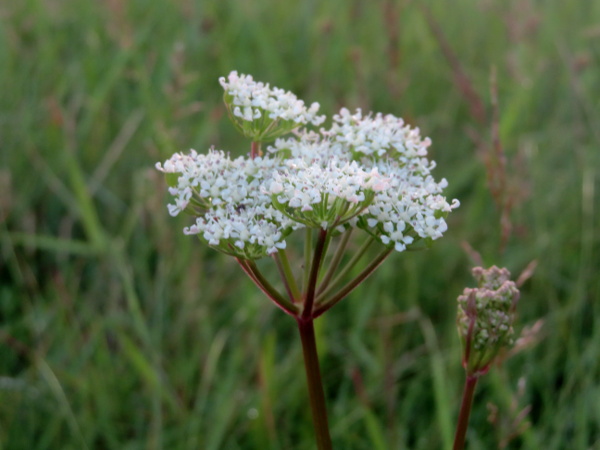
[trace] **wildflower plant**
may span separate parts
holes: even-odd
[[[455,438],[454,449],[459,450],[464,447],[465,437],[475,388],[479,377],[487,373],[494,360],[503,349],[513,345],[513,324],[516,306],[520,294],[516,284],[510,280],[510,272],[505,268],[500,268],[493,266],[487,270],[477,266],[471,270],[478,283],[478,288],[465,288],[462,295],[458,297],[457,327],[463,350],[462,363],[466,373],[466,378],[461,407]]]
[[[318,116],[319,104],[314,102],[309,108],[292,93],[256,81],[249,75],[241,75],[234,71],[219,81],[224,90],[224,102],[234,126],[251,141],[249,155],[236,157],[222,150],[211,149],[205,154],[194,151],[176,154],[156,168],[165,173],[173,201],[167,208],[172,216],[184,213],[191,215],[194,222],[183,230],[185,234],[196,235],[214,249],[235,258],[245,273],[277,306],[297,321],[302,343],[313,419],[318,449],[331,448],[324,397],[318,362],[313,321],[345,297],[371,274],[391,253],[427,247],[447,230],[445,217],[460,204],[455,200],[449,203],[443,195],[446,179],[436,182],[431,173],[436,164],[426,158],[430,140],[421,138],[419,129],[411,127],[393,115],[353,113],[344,108],[334,115],[330,128],[314,129],[325,122],[325,116]],[[256,261],[265,256],[274,260],[283,290],[277,288],[257,266]],[[287,254],[296,255],[288,244],[294,240],[302,242],[303,256],[299,262],[291,262]],[[352,255],[348,250],[350,239],[361,235],[364,242]],[[372,246],[378,250],[367,262],[361,262]],[[329,251],[335,239],[335,250]]]

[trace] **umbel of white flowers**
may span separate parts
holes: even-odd
[[[520,293],[515,283],[510,280],[510,272],[505,268],[500,268],[493,266],[487,270],[477,266],[471,270],[478,283],[478,288],[465,288],[463,294],[458,297],[457,325],[463,348],[463,365],[469,375],[480,375],[486,373],[490,365],[501,349],[513,344],[513,324],[516,306]]]
[[[220,78],[226,106],[236,127],[255,143],[273,142],[262,156],[233,157],[227,152],[211,149],[205,155],[192,150],[186,154],[178,152],[162,164],[157,163],[157,169],[166,173],[170,193],[175,199],[167,208],[172,216],[185,212],[193,215],[195,223],[183,230],[187,234],[197,234],[219,251],[243,259],[257,259],[286,248],[286,239],[292,232],[307,227],[325,229],[341,232],[349,227],[361,229],[400,252],[420,241],[427,243],[442,236],[447,228],[445,216],[460,204],[455,200],[449,204],[441,192],[447,185],[446,179],[436,182],[430,173],[436,164],[426,158],[430,139],[421,139],[418,129],[410,127],[393,115],[371,114],[363,115],[360,109],[353,114],[344,108],[335,116],[331,128],[311,131],[297,127],[321,124],[326,117],[316,115],[320,106],[315,102],[308,108],[294,94],[254,81],[252,77],[231,72],[227,79]]]

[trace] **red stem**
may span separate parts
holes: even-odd
[[[305,369],[307,380],[308,389],[317,446],[318,450],[332,450],[332,445],[329,430],[324,391],[321,378],[318,357],[314,328],[313,319],[304,320],[301,318],[297,318],[298,327],[302,343]]]
[[[304,303],[304,308],[302,312],[302,318],[305,319],[312,317],[312,313],[315,297],[317,280],[322,258],[327,236],[327,230],[321,228],[317,242],[311,267],[311,270]]]
[[[339,292],[329,299],[324,302],[319,304],[312,317],[316,318],[332,307],[344,298],[370,276],[389,255],[393,249],[387,249],[381,253],[354,279],[343,287]]]
[[[252,267],[245,261],[240,258],[236,258],[239,265],[259,289],[274,303],[287,314],[296,317],[298,312],[293,306],[294,305],[288,306],[288,302],[271,286],[268,283],[262,276],[260,272],[254,271]]]
[[[463,396],[456,431],[453,450],[462,450],[464,447],[467,428],[472,405],[474,392],[478,378],[477,376],[467,375],[463,392]]]
[[[258,156],[260,156],[261,151],[260,148],[260,142],[254,141],[251,144],[251,155],[250,153],[251,159],[253,159]]]

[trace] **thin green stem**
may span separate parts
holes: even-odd
[[[316,289],[316,285],[319,271],[323,257],[327,239],[328,237],[328,233],[326,229],[320,229],[319,236],[317,241],[311,266],[308,284],[306,291],[302,313],[302,318],[307,319],[312,316],[312,312],[315,299]]]
[[[319,293],[326,289],[340,263],[352,232],[353,228],[349,228],[345,231],[333,257],[330,263],[326,273],[317,291]]]
[[[262,274],[254,262],[240,259],[241,258],[236,258],[237,261],[246,274],[248,275],[258,288],[262,290],[264,294],[286,313],[295,317],[298,312],[298,307],[289,301],[274,288]]]
[[[248,266],[256,278],[265,289],[270,292],[273,298],[277,305],[281,307],[284,311],[291,315],[296,316],[299,311],[298,307],[289,301],[275,289],[263,275],[260,271],[256,265],[255,261],[247,261]]]
[[[319,365],[313,321],[312,318],[306,321],[298,317],[297,322],[302,344],[304,361],[311,408],[316,441],[318,450],[332,450],[332,445],[329,430],[325,399]]]
[[[321,269],[322,266],[325,261],[327,253],[329,250],[329,245],[330,247],[332,233],[331,232],[327,232],[325,240],[322,251],[322,256],[320,260],[319,269],[318,267],[319,273],[320,274],[322,274]],[[316,290],[316,285],[317,283],[315,281],[315,288]]]
[[[312,229],[307,227],[305,232],[304,251],[304,264],[303,268],[304,272],[303,281],[303,291],[306,291],[308,285],[309,275],[309,269],[311,260],[312,252]]]
[[[318,297],[317,306],[313,314],[314,318],[318,317],[344,298],[374,272],[377,268],[389,255],[394,250],[390,248],[383,251],[355,278],[344,286],[341,290],[332,297],[321,303],[321,299],[324,298],[323,294]]]
[[[341,271],[329,285],[329,286],[322,291],[318,293],[318,302],[324,298],[341,282],[357,263],[371,245],[375,242],[375,238],[369,236],[369,238],[354,255],[351,260],[347,263]]]
[[[246,274],[261,290],[270,300],[275,301],[273,294],[270,292],[262,285],[248,265],[247,261],[236,257],[236,260],[242,269]]]
[[[286,291],[291,302],[294,303],[295,301],[294,295],[292,291],[282,263],[279,257],[275,253],[272,256],[275,262]]]
[[[283,280],[285,284],[291,299],[294,303],[301,298],[301,294],[292,271],[287,255],[286,251],[283,249],[278,249],[278,253],[275,257],[275,259],[281,272]]]
[[[460,450],[464,449],[465,440],[468,423],[472,405],[475,388],[478,380],[478,376],[467,375],[465,382],[459,416],[455,436],[453,450]]]

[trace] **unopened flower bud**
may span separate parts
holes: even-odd
[[[466,288],[458,298],[457,326],[463,347],[463,365],[468,374],[474,376],[486,373],[490,365],[501,349],[513,344],[513,324],[515,309],[519,296],[519,292],[514,282],[510,280],[510,272],[505,268],[492,267],[487,270],[477,266],[471,271],[478,282],[478,288]]]

